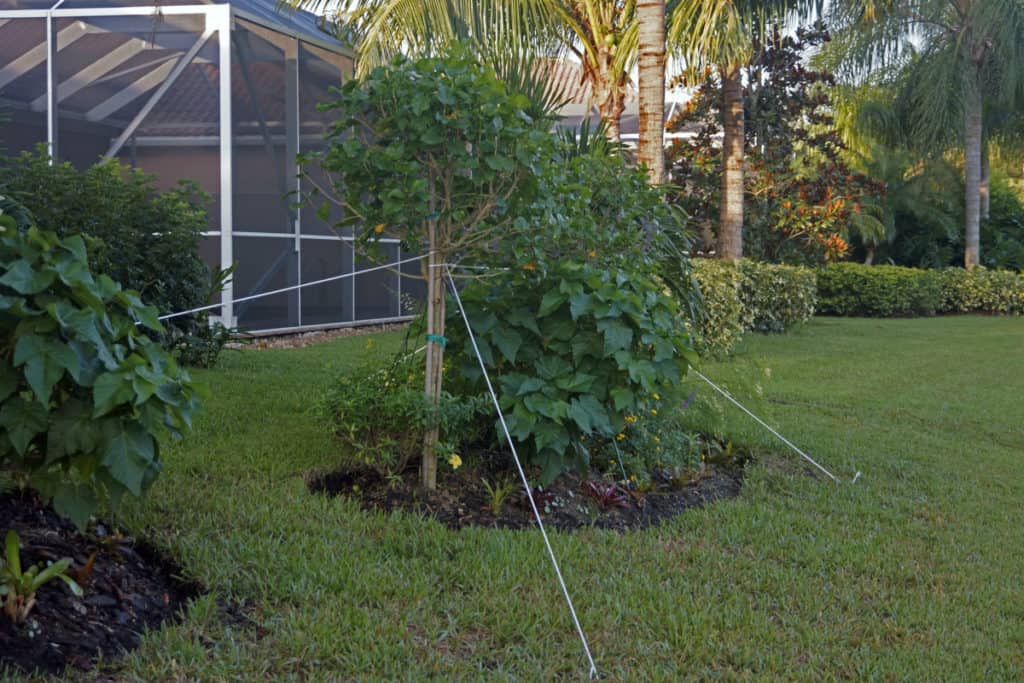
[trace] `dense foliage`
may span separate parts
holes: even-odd
[[[685,333],[680,331],[677,305],[654,281],[637,273],[613,273],[591,263],[566,262],[543,273],[527,268],[512,270],[502,277],[469,283],[461,294],[484,361],[492,375],[510,431],[527,459],[540,467],[545,483],[569,468],[586,468],[592,459],[584,439],[589,436],[611,439],[638,415],[658,412],[660,395],[670,396],[683,373],[696,358]],[[469,338],[453,324],[454,362],[469,385],[480,389],[482,378]]]
[[[933,315],[939,310],[942,300],[941,282],[937,271],[919,270],[894,266],[868,266],[850,263],[831,265],[820,269],[818,273],[818,312],[822,314],[885,317]]]
[[[23,153],[0,164],[0,186],[30,214],[32,224],[63,237],[78,235],[84,237],[91,271],[104,274],[136,292],[150,305],[155,306],[161,314],[186,310],[207,304],[215,291],[214,278],[197,254],[202,232],[209,228],[205,205],[209,200],[193,183],[184,181],[166,193],[155,190],[152,177],[111,160],[80,171],[67,162],[51,164],[43,151],[35,154]],[[185,363],[210,364],[223,344],[223,331],[209,329],[207,314],[174,318],[167,326],[163,341],[167,348],[176,349],[176,355]]]
[[[695,340],[701,350],[713,353],[727,352],[747,331],[782,332],[810,319],[815,311],[817,293],[815,272],[807,268],[764,263],[744,260],[736,263],[707,259],[696,259],[693,263],[693,273],[702,298],[701,313],[691,323]]]
[[[199,402],[189,377],[159,345],[149,339],[142,331],[163,332],[155,307],[145,306],[136,292],[125,290],[106,275],[93,276],[89,268],[84,239],[76,235],[64,239],[33,227],[24,232],[14,229],[14,222],[1,216],[0,258],[5,272],[0,279],[0,322],[4,341],[0,351],[0,469],[13,471],[17,479],[34,487],[62,513],[81,526],[104,498],[115,506],[126,492],[140,497],[160,471],[158,438],[167,433],[177,437],[189,428]]]
[[[803,63],[804,53],[828,40],[828,32],[819,24],[790,36],[774,30],[762,45],[758,39],[753,60],[744,67],[745,165],[745,202],[747,206],[744,237],[746,253],[754,258],[804,264],[839,260],[847,256],[851,232],[876,243],[884,237],[884,229],[869,209],[884,193],[884,185],[851,169],[844,158],[844,146],[834,127],[830,89],[834,82],[830,74],[807,69]],[[721,172],[718,113],[722,97],[719,76],[708,70],[693,100],[670,122],[670,130],[697,129],[693,139],[676,139],[668,151],[668,163],[673,179],[682,189],[675,199],[701,225],[704,248],[711,249],[716,235]]]
[[[460,444],[471,441],[478,432],[480,417],[494,412],[488,396],[462,398],[444,392],[440,402],[436,405],[424,395],[424,376],[422,360],[414,354],[402,354],[383,366],[378,363],[370,363],[340,375],[330,385],[321,402],[321,412],[334,426],[336,436],[347,448],[347,456],[353,461],[376,470],[381,477],[400,475],[421,451],[424,433],[433,426],[440,429],[439,449],[441,454],[455,454]]]

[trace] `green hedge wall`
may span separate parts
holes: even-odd
[[[980,267],[970,271],[959,268],[940,270],[926,270],[893,266],[869,266],[851,263],[841,263],[824,267],[818,270],[818,313],[828,315],[879,317],[902,317],[927,316],[944,313],[967,313],[1024,314],[1024,277],[1012,271],[990,271]]]
[[[781,332],[810,319],[815,312],[816,292],[816,277],[813,269],[749,261],[733,263],[707,259],[695,259],[693,263],[693,273],[703,298],[703,315],[691,324],[691,333],[701,352],[720,353],[728,352],[747,331]]]

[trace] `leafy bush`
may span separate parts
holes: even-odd
[[[1024,201],[1018,191],[1009,183],[1007,178],[1000,174],[992,174],[991,196],[989,217],[983,219],[980,228],[981,254],[982,264],[992,269],[1024,270]]]
[[[509,429],[527,459],[540,467],[543,483],[572,467],[584,470],[591,462],[584,440],[588,434],[612,437],[626,425],[626,416],[656,410],[655,394],[668,394],[696,357],[686,336],[677,326],[678,307],[651,278],[635,273],[612,273],[588,263],[563,263],[545,274],[529,269],[512,270],[502,277],[469,283],[462,292],[467,315],[477,338],[483,360],[492,370]],[[469,338],[453,319],[451,327],[453,361],[469,385],[479,389],[483,380]]]
[[[783,332],[797,324],[807,322],[814,314],[817,296],[817,282],[815,272],[809,268],[788,266],[751,261],[741,261],[737,265],[741,277],[740,296],[743,312],[743,322],[745,329],[763,332]]]
[[[733,263],[710,259],[698,259],[693,262],[693,274],[702,295],[702,312],[694,319],[693,332],[699,348],[710,353],[727,353],[746,331],[782,332],[811,318],[814,314],[817,294],[815,273],[807,268],[747,261]]]
[[[189,377],[159,345],[147,338],[142,329],[163,333],[155,308],[143,305],[138,294],[123,288],[106,275],[92,276],[88,266],[85,242],[79,235],[65,238],[33,228],[23,232],[13,229],[13,220],[0,218],[0,257],[5,273],[0,279],[0,325],[6,342],[0,351],[0,469],[13,471],[17,479],[36,488],[46,501],[52,499],[55,509],[82,527],[103,498],[116,506],[126,491],[140,497],[160,471],[158,437],[168,432],[177,438],[188,428],[199,403]]]
[[[818,313],[847,316],[888,317],[935,315],[942,303],[942,286],[937,271],[922,270],[893,266],[872,266],[850,263],[841,263],[824,267],[818,270]]]
[[[69,163],[51,164],[43,150],[35,154],[23,153],[0,164],[0,185],[9,196],[24,206],[40,229],[54,232],[62,237],[80,235],[84,237],[92,273],[105,273],[125,287],[139,292],[143,299],[163,313],[187,310],[207,304],[214,290],[209,270],[199,257],[198,248],[202,233],[209,226],[205,205],[209,199],[194,183],[183,181],[171,191],[159,193],[152,184],[155,178],[111,160],[80,171]],[[169,349],[189,337],[205,338],[208,316],[204,314],[173,319],[167,326],[176,331],[165,340]],[[188,360],[186,348],[182,360]]]
[[[368,364],[339,376],[329,388],[321,402],[321,413],[334,424],[335,434],[350,449],[352,460],[377,471],[384,478],[405,472],[413,458],[421,452],[425,432],[436,425],[440,430],[440,453],[454,453],[458,445],[472,439],[481,414],[488,414],[491,405],[489,397],[456,398],[445,391],[436,406],[424,393],[424,371],[421,358],[412,354],[398,357],[388,365]]]
[[[945,313],[962,313],[979,312],[1001,314],[1024,314],[1024,276],[1010,271],[988,270],[979,266],[969,271],[961,268],[949,268],[940,272],[942,291],[941,311]]]

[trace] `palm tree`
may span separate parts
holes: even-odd
[[[858,78],[879,68],[899,68],[907,73],[904,96],[908,102],[918,144],[945,150],[950,130],[960,130],[964,153],[965,196],[964,200],[965,240],[964,267],[973,268],[980,260],[980,225],[982,193],[984,122],[986,109],[1019,102],[1024,88],[1024,3],[1015,0],[848,0],[834,3],[832,25],[841,28],[834,45],[845,58],[848,74]]]
[[[337,17],[359,51],[358,74],[363,75],[374,67],[387,63],[395,54],[421,55],[442,52],[453,42],[468,39],[478,46],[511,45],[532,47],[535,53],[557,59],[569,53],[580,61],[582,80],[590,85],[591,98],[605,124],[608,136],[618,139],[632,67],[636,65],[638,32],[636,0],[289,0],[293,5],[320,10],[336,1],[342,3]]]
[[[794,9],[807,15],[817,8],[817,3],[798,0],[681,0],[671,16],[667,43],[674,47],[683,59],[689,71],[694,74],[707,69],[717,69],[722,85],[722,162],[720,220],[717,252],[721,259],[735,260],[743,256],[744,190],[744,133],[743,86],[740,76],[742,67],[752,59],[756,35],[762,35],[770,25]]]
[[[664,183],[665,167],[664,141],[665,81],[665,0],[639,0],[636,12],[637,16],[639,53],[638,64],[639,98],[639,127],[638,160],[647,167],[651,184]]]

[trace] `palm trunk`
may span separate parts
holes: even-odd
[[[966,94],[965,159],[965,251],[964,263],[966,269],[970,269],[979,264],[980,260],[981,159],[982,155],[982,107],[981,96],[977,88],[970,88]]]
[[[606,135],[611,140],[616,141],[620,140],[621,126],[621,117],[625,107],[624,93],[613,82],[603,85],[604,97],[598,104],[598,111],[606,127]]]
[[[981,153],[980,197],[980,218],[986,221],[990,215],[990,166],[988,146],[983,143]]]
[[[640,0],[637,5],[639,55],[638,60],[639,94],[639,126],[638,161],[647,167],[649,179],[652,184],[664,183],[665,165],[664,148],[665,70],[665,0]]]
[[[728,260],[739,260],[743,255],[744,175],[744,119],[742,86],[739,67],[721,68],[722,84],[722,109],[723,136],[722,149],[722,176],[718,254],[720,258]]]

